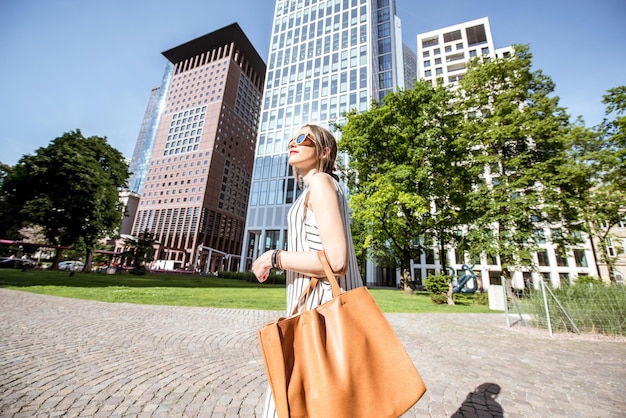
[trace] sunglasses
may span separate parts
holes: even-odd
[[[290,147],[294,141],[296,145],[316,146],[315,145],[315,138],[309,133],[303,133],[291,139],[288,144]]]

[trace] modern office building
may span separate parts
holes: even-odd
[[[258,125],[266,67],[264,62],[237,23],[162,52],[169,62],[160,89],[153,90],[140,137],[146,140],[135,149],[139,156],[138,168],[145,171],[145,180],[138,182],[141,196],[131,235],[137,236],[146,230],[154,234],[159,246],[154,267],[194,269],[198,271],[214,271],[227,264],[236,269],[242,245],[249,191],[258,131]],[[151,150],[147,165],[142,168],[147,149]]]
[[[467,72],[467,63],[477,56],[486,56],[490,58],[508,58],[513,52],[512,47],[495,48],[488,17],[474,20],[442,28],[417,35],[417,47],[418,77],[435,83],[440,80],[446,85],[456,86]],[[596,259],[591,241],[581,235],[578,245],[571,247],[565,253],[556,251],[556,245],[552,244],[550,238],[552,232],[549,226],[537,226],[536,235],[540,249],[536,254],[537,271],[533,271],[529,268],[524,271],[515,272],[513,276],[514,286],[520,288],[537,284],[540,276],[557,287],[561,281],[571,281],[582,275],[597,276]],[[442,264],[437,249],[424,253],[420,260],[413,260],[412,271],[414,281],[420,284],[429,275],[440,271]],[[491,284],[500,285],[500,278],[502,271],[497,259],[484,259],[475,264],[474,271],[478,276],[480,282],[485,289]],[[471,267],[475,263],[466,259],[465,254],[450,247],[443,256],[447,258],[447,265],[455,269],[459,277],[465,272],[464,267]],[[487,183],[493,180],[487,169],[484,174]]]
[[[400,22],[396,17],[395,0],[277,0],[275,4],[266,81],[261,116],[259,138],[257,146],[242,255],[247,261],[241,264],[241,270],[249,268],[254,258],[267,249],[284,248],[286,244],[287,212],[299,193],[287,163],[287,142],[304,123],[312,123],[330,127],[334,121],[341,121],[343,113],[353,109],[363,111],[368,109],[372,100],[380,100],[389,92],[405,84],[402,60]]]
[[[417,74],[417,58],[416,53],[412,50],[405,44],[402,45],[403,56],[404,78],[404,89],[410,89],[414,88],[416,82],[419,78]]]
[[[151,91],[147,108],[144,115],[129,167],[130,176],[128,182],[128,189],[133,192],[141,194],[146,177],[150,161],[163,108],[172,73],[173,66],[168,62],[161,87],[156,87]]]

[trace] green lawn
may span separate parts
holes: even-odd
[[[0,287],[43,294],[108,302],[119,302],[143,304],[272,310],[283,310],[285,306],[285,292],[284,285],[249,283],[244,281],[191,275],[159,274],[150,274],[143,276],[135,276],[130,274],[110,275],[98,273],[76,273],[73,277],[67,272],[39,270],[31,270],[24,272],[20,270],[0,269]],[[482,313],[491,312],[487,306],[473,303],[462,305],[435,305],[426,294],[405,295],[402,291],[390,289],[372,289],[371,293],[384,312],[415,312]]]

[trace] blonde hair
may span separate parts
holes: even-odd
[[[307,128],[311,133],[314,138],[314,141],[318,158],[318,172],[323,172],[328,174],[338,181],[339,179],[335,172],[335,163],[337,155],[337,142],[333,134],[328,130],[318,125],[310,124],[306,124],[301,127],[301,129]],[[293,167],[294,176],[299,187],[302,188],[302,175],[299,169]],[[325,151],[327,148],[328,152],[325,157]]]

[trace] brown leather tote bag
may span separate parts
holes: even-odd
[[[398,418],[419,400],[426,390],[422,379],[405,349],[365,286],[342,292],[322,250],[318,254],[332,287],[333,299],[313,309],[280,319],[263,327],[258,333],[267,373],[279,418],[344,418]],[[314,277],[308,289],[301,297],[306,299],[319,280]]]

